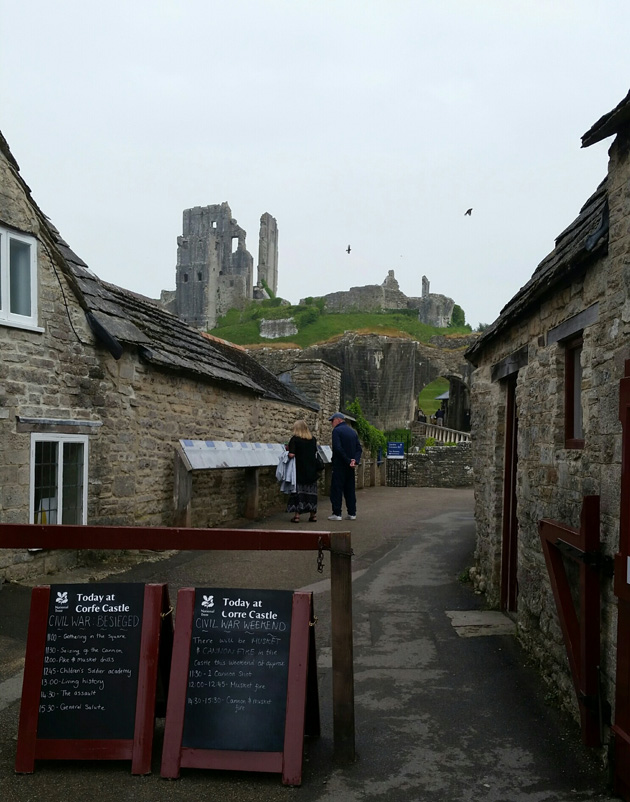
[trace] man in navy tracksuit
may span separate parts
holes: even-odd
[[[332,508],[332,514],[327,520],[342,521],[342,498],[345,497],[347,512],[346,518],[350,520],[356,520],[355,469],[361,458],[362,448],[356,431],[346,423],[345,416],[342,412],[335,412],[329,419],[333,426],[332,437],[332,475],[330,493]]]

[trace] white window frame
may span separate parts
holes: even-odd
[[[82,519],[80,524],[87,525],[88,473],[88,459],[89,439],[87,435],[48,434],[37,433],[31,433],[30,470],[29,524],[35,523],[35,468],[36,442],[54,442],[58,444],[58,464],[57,487],[58,498],[57,505],[58,510],[63,510],[63,443],[82,443],[84,448],[83,459],[82,513]]]
[[[5,325],[22,328],[38,329],[38,296],[37,241],[34,237],[22,234],[5,227],[0,226],[0,325]],[[11,241],[18,241],[28,245],[30,249],[30,304],[31,312],[30,316],[22,315],[10,311],[10,249]]]

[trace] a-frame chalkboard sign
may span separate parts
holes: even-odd
[[[32,773],[37,759],[132,760],[132,774],[148,774],[151,769],[151,756],[158,689],[167,690],[173,639],[173,627],[166,584],[107,583],[44,585],[34,588],[32,593],[15,770],[20,773]]]
[[[312,594],[303,592],[209,588],[203,589],[186,588],[179,591],[161,773],[166,778],[179,778],[181,767],[281,773],[284,785],[301,784],[304,735],[319,736],[319,716]]]

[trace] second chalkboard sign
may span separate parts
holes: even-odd
[[[319,735],[319,718],[313,619],[312,594],[300,592],[217,588],[184,588],[178,592],[177,615],[166,719],[161,775],[168,778],[179,777],[181,767],[279,772],[285,784],[298,785],[301,781],[303,734]]]
[[[191,748],[260,751],[266,752],[283,751],[293,593],[288,591],[213,589],[196,589],[189,663],[185,718],[182,745]]]

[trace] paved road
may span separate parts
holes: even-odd
[[[273,588],[311,588],[315,594],[322,737],[306,744],[302,787],[285,789],[276,775],[183,770],[179,781],[160,780],[161,720],[158,724],[152,775],[131,777],[128,763],[39,762],[33,775],[13,774],[19,707],[19,673],[24,652],[30,588],[7,585],[0,593],[0,797],[8,802],[45,799],[49,802],[91,799],[118,802],[123,798],[150,802],[201,799],[274,802],[291,798],[307,802],[355,802],[373,800],[400,802],[567,802],[611,799],[592,753],[581,746],[577,726],[546,703],[535,673],[527,666],[508,618],[483,614],[483,599],[459,579],[472,562],[474,534],[472,491],[407,488],[371,488],[358,493],[359,513],[356,522],[324,523],[328,505],[322,504],[319,524],[289,524],[287,515],[273,516],[257,526],[268,528],[334,528],[352,533],[353,549],[357,761],[348,767],[334,764],[332,735],[328,564],[319,575],[313,553],[182,553],[129,569],[124,563],[113,578],[100,566],[66,576],[61,580],[168,581],[172,596],[184,585]]]

